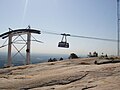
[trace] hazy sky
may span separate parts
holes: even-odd
[[[29,24],[33,28],[46,31],[60,33],[71,33],[69,34],[88,36],[94,37],[107,38],[116,39],[117,37],[117,23],[116,6],[117,0],[0,0],[0,33],[7,32],[9,27],[13,29],[22,28],[26,28]],[[32,42],[32,53],[56,53],[69,54],[72,52],[76,53],[80,55],[85,54],[85,55],[89,53],[90,52],[96,51],[101,54],[102,52],[106,54],[106,53],[110,55],[116,55],[116,48],[117,44],[114,42],[110,42],[93,40],[78,38],[68,37],[68,42],[70,43],[70,47],[69,49],[59,48],[57,46],[58,42],[61,41],[61,36],[51,35],[42,33],[41,35],[35,35],[36,39],[40,40],[44,42],[40,44],[35,42]],[[4,51],[7,52],[7,47],[5,48],[0,49],[0,52]],[[4,41],[5,40],[0,39],[0,44],[1,46]]]

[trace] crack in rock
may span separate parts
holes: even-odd
[[[81,89],[84,90],[97,87],[97,85],[93,86],[87,86]]]
[[[72,83],[82,79],[88,75],[88,73],[86,73],[80,77],[80,75],[70,76],[61,80],[57,79],[59,80],[55,79],[57,80],[52,80],[48,82],[38,85],[34,86],[30,86],[21,88],[20,90],[26,90],[35,88],[48,86],[59,85],[64,85]]]

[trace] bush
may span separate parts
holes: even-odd
[[[71,53],[69,57],[69,59],[75,59],[79,57],[75,54],[75,53]]]
[[[50,62],[54,62],[58,60],[55,58],[51,59],[51,58],[47,61]]]

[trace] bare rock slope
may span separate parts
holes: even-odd
[[[97,65],[93,64],[94,62],[97,58],[86,58],[84,59],[77,59],[61,61],[45,63],[39,64],[22,66],[0,69],[0,90],[120,90],[120,65],[119,63],[109,64],[105,64]]]

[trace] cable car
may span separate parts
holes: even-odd
[[[70,48],[69,47],[69,43],[65,42],[59,42],[58,47]]]
[[[61,42],[58,43],[58,47],[67,48],[69,48],[69,43],[67,43],[67,38],[66,37],[71,35],[69,34],[64,34],[66,33],[60,35],[63,35]]]

